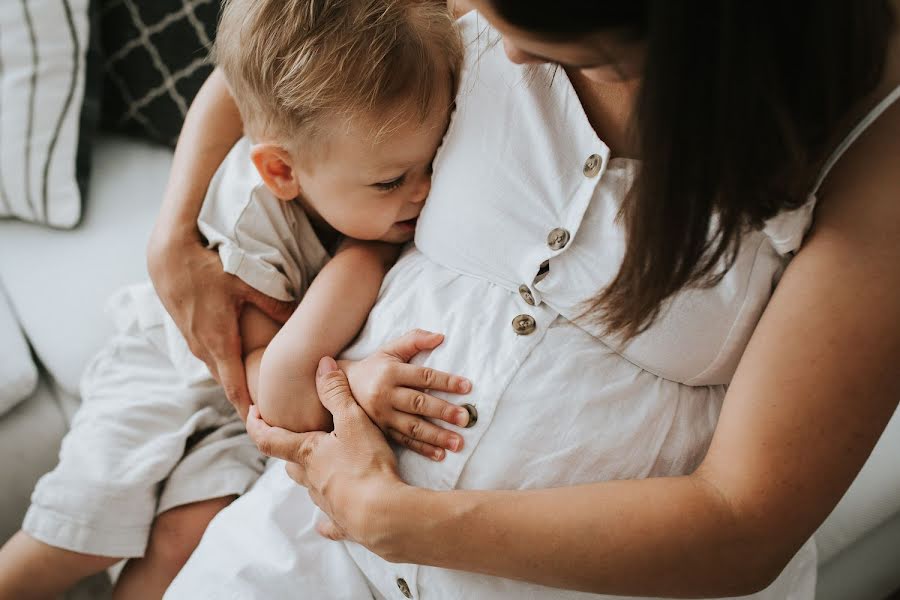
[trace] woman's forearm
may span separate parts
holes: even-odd
[[[216,68],[201,88],[188,111],[177,145],[167,187],[160,212],[151,239],[151,255],[155,246],[160,246],[173,237],[200,238],[195,224],[209,183],[230,149],[243,133],[241,117],[223,75]]]
[[[690,597],[743,595],[765,587],[783,568],[785,559],[767,550],[766,533],[740,523],[717,491],[697,476],[606,482],[576,487],[526,491],[435,491],[403,486],[377,511],[387,519],[376,527],[388,537],[374,542],[372,547],[391,561],[425,564],[533,582],[550,586],[609,594]]]

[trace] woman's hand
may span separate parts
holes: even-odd
[[[434,390],[457,394],[465,394],[471,390],[471,383],[464,378],[425,367],[407,364],[413,357],[423,351],[432,350],[443,342],[443,335],[416,329],[385,345],[372,355],[358,362],[341,361],[341,367],[346,373],[354,399],[376,425],[391,439],[428,458],[439,461],[445,457],[445,450],[458,451],[463,447],[463,437],[436,425],[422,417],[437,419],[462,427],[469,423],[469,412],[458,406],[429,394],[424,390]]]
[[[381,505],[394,493],[407,487],[399,477],[395,455],[382,434],[352,397],[348,380],[333,359],[326,357],[320,361],[316,376],[317,391],[323,404],[333,415],[334,429],[329,433],[320,432],[296,433],[268,425],[260,419],[257,407],[251,407],[247,421],[248,432],[263,454],[288,461],[287,472],[296,482],[308,488],[311,499],[328,515],[329,520],[317,526],[319,533],[332,539],[349,539],[372,549],[386,530],[379,521],[379,510],[372,508]]]
[[[251,402],[242,357],[242,347],[239,332],[239,319],[243,305],[250,303],[279,323],[284,323],[290,316],[294,308],[293,304],[275,300],[252,288],[235,276],[225,273],[217,253],[204,247],[198,238],[177,239],[171,236],[167,240],[152,244],[148,253],[148,268],[155,288],[165,307],[186,339],[191,351],[207,365],[213,375],[222,385],[230,402],[234,405],[241,418],[245,419]]]

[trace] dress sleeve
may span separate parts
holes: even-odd
[[[218,251],[225,271],[238,277],[250,286],[271,297],[285,301],[298,301],[328,258],[299,202],[279,200],[266,188],[250,159],[250,142],[246,138],[239,141],[228,155],[211,182],[198,219],[199,230],[206,239],[209,247]]]

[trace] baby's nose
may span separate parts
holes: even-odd
[[[415,203],[420,203],[425,201],[427,197],[430,192],[431,186],[431,177],[426,175],[423,179],[416,190],[412,201]]]

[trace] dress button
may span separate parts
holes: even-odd
[[[474,405],[466,403],[460,406],[467,411],[469,416],[469,420],[465,427],[466,428],[470,428],[476,424],[478,418],[478,414],[477,410]]]
[[[398,588],[405,598],[412,598],[412,594],[408,585],[404,578],[398,578],[396,581]]]
[[[598,175],[602,166],[602,157],[597,154],[591,154],[586,160],[583,166],[583,174],[587,177],[592,178]]]
[[[512,321],[512,326],[516,334],[521,335],[528,335],[534,332],[536,328],[536,320],[531,316],[526,314],[522,314],[515,317]]]
[[[570,239],[570,234],[565,228],[555,228],[548,234],[547,241],[548,246],[553,250],[556,251],[563,249],[568,243]]]
[[[535,304],[535,300],[530,290],[527,285],[521,284],[518,289],[520,295],[524,301],[529,305],[534,306]]]

